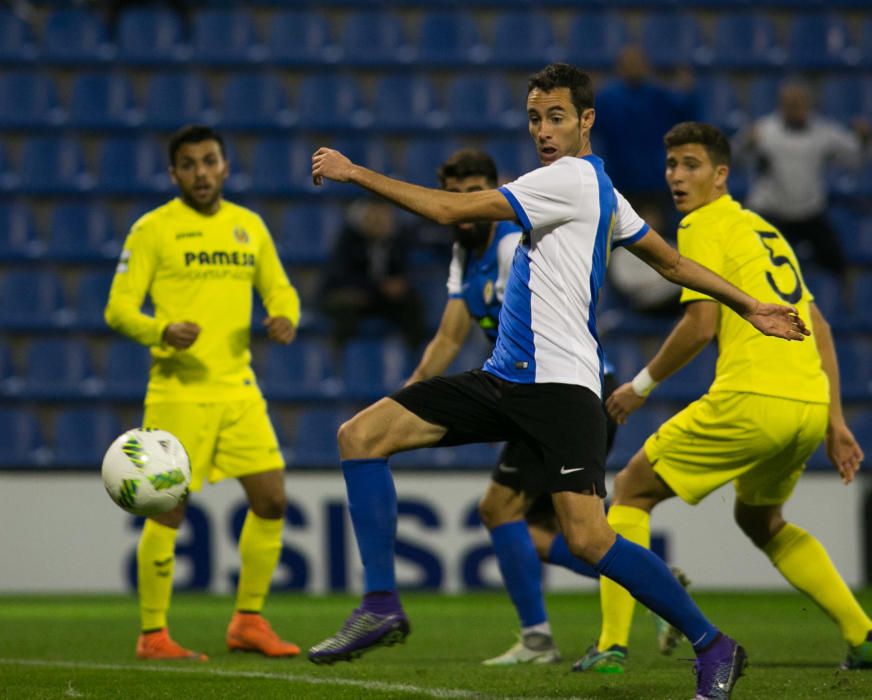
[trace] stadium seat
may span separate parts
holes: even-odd
[[[372,114],[364,108],[360,89],[355,79],[348,75],[320,74],[304,77],[299,85],[297,101],[299,113],[299,127],[304,128],[326,130],[349,128],[363,128],[372,124]]]
[[[747,104],[747,111],[750,119],[757,119],[773,112],[777,107],[780,78],[766,75],[759,75],[752,79],[748,87]]]
[[[849,126],[856,118],[872,114],[872,78],[844,75],[828,76],[821,86],[821,94],[818,104],[820,111],[825,115],[841,122],[845,126]]]
[[[606,357],[614,368],[616,376],[620,382],[629,381],[645,364],[647,359],[638,340],[634,338],[610,338],[603,341],[603,349]]]
[[[37,329],[64,328],[70,325],[72,315],[65,301],[65,295],[59,278],[53,271],[41,270],[12,269],[5,272],[0,279],[0,326],[9,329]]]
[[[330,381],[333,375],[331,359],[332,355],[329,343],[318,338],[304,337],[287,346],[270,344],[266,351],[263,372],[259,374],[260,383],[269,400],[290,401],[302,401],[322,399],[335,395],[338,387],[335,381]]]
[[[111,137],[103,142],[99,160],[99,172],[98,187],[101,192],[123,194],[137,194],[169,192],[172,187],[166,168],[166,159],[155,141],[146,138],[124,137]]]
[[[88,468],[99,472],[105,450],[126,426],[122,426],[116,414],[107,408],[73,408],[60,411],[56,417],[52,466],[63,468]]]
[[[25,128],[29,130],[41,127],[55,127],[65,123],[66,115],[59,103],[54,79],[41,73],[17,71],[0,74],[0,129],[18,129]]]
[[[675,13],[649,14],[643,18],[641,33],[643,46],[651,65],[657,68],[671,68],[688,67],[694,65],[707,65],[711,59],[711,50],[704,46],[698,19],[692,14]]]
[[[36,235],[32,212],[26,205],[19,203],[0,203],[0,260],[7,261],[22,260],[36,257],[42,254],[44,247]]]
[[[211,107],[207,84],[200,76],[190,73],[171,72],[153,75],[149,80],[146,97],[144,127],[149,128],[176,130],[180,125],[193,123],[211,125],[217,121],[216,113]]]
[[[460,11],[434,10],[425,12],[422,18],[418,40],[415,44],[417,51],[415,63],[420,66],[429,65],[439,67],[454,66],[458,67],[470,64],[481,64],[487,60],[487,50],[481,40],[478,28],[472,15]]]
[[[460,148],[460,143],[453,139],[447,139],[443,137],[423,137],[410,140],[406,145],[403,163],[400,169],[403,178],[414,183],[429,187],[438,186],[437,170],[450,155]]]
[[[107,350],[102,396],[104,399],[142,401],[145,395],[149,378],[151,359],[149,349],[141,344],[122,338],[118,338],[111,341]]]
[[[78,75],[73,84],[69,118],[71,125],[80,128],[106,129],[134,127],[142,123],[143,117],[142,111],[135,107],[132,87],[127,77],[122,74],[98,74]]]
[[[3,343],[0,347],[0,395],[5,396],[12,396],[16,395],[20,392],[22,380],[18,375],[18,372],[14,362],[9,344]]]
[[[701,100],[703,121],[713,124],[729,134],[733,134],[746,124],[747,118],[739,103],[733,84],[727,77],[720,76],[701,79],[698,84]]]
[[[288,462],[294,467],[336,467],[339,462],[339,457],[336,436],[339,426],[350,417],[350,412],[331,408],[313,408],[303,410],[297,418],[294,437],[288,451]]]
[[[804,265],[803,270],[803,276],[806,286],[814,297],[815,303],[831,324],[835,324],[847,320],[843,318],[846,305],[842,295],[842,281],[830,274],[809,269]]]
[[[593,69],[612,69],[620,51],[629,42],[629,32],[626,21],[621,15],[615,12],[596,12],[579,12],[570,21],[565,51],[566,60],[571,63]]]
[[[303,141],[286,138],[262,139],[254,145],[251,173],[251,192],[258,195],[285,194],[315,189],[311,186],[311,156],[314,149],[312,144]]]
[[[115,236],[114,227],[109,210],[103,205],[96,203],[75,202],[55,205],[52,210],[50,223],[47,256],[55,260],[85,262],[110,260],[116,258],[120,251],[120,240]]]
[[[223,86],[221,123],[225,128],[240,129],[287,129],[293,125],[296,116],[290,108],[286,89],[282,81],[277,75],[238,73],[229,77]]]
[[[387,66],[409,63],[413,55],[404,31],[401,18],[395,14],[381,10],[364,10],[350,13],[343,30],[340,43],[342,64],[352,66]]]
[[[32,137],[24,142],[19,169],[21,174],[20,191],[44,194],[73,194],[88,191],[93,187],[93,178],[86,172],[84,158],[80,141],[71,138],[51,137]]]
[[[211,65],[241,65],[262,63],[267,56],[267,48],[260,42],[252,16],[244,9],[205,9],[195,15],[193,27],[193,62]]]
[[[44,26],[40,56],[40,60],[65,65],[78,64],[107,63],[115,58],[116,52],[115,48],[109,41],[106,29],[98,13],[77,9],[59,9],[49,16]]]
[[[868,337],[852,336],[847,339],[839,338],[837,345],[837,353],[840,375],[842,395],[845,400],[872,402],[872,341]],[[866,302],[868,306],[868,297]]]
[[[400,341],[391,338],[386,340],[376,339],[360,339],[350,341],[344,348],[342,362],[343,397],[350,400],[370,401],[380,397],[401,387],[411,371],[408,349]]]
[[[849,31],[845,20],[835,14],[816,13],[800,14],[792,18],[787,45],[786,68],[796,70],[841,68],[858,62],[857,49],[852,45]]]
[[[494,160],[497,166],[498,177],[501,182],[512,180],[541,166],[535,146],[528,135],[519,135],[511,136],[503,135],[490,138],[484,143],[483,148]]]
[[[190,58],[192,48],[184,41],[182,21],[178,13],[168,8],[152,7],[133,7],[123,11],[120,16],[118,34],[119,60],[128,64],[150,66],[155,66],[180,63]]]
[[[548,15],[539,12],[507,11],[496,16],[493,25],[493,38],[489,52],[489,63],[496,66],[518,68],[537,69],[560,58],[560,53],[557,46],[551,21]]]
[[[6,7],[0,9],[0,63],[6,64],[29,63],[33,61],[37,54],[37,50],[32,31],[28,24]]]
[[[388,73],[379,79],[375,88],[375,97],[373,105],[373,127],[390,131],[438,129],[445,125],[447,115],[440,110],[434,85],[426,75],[408,75],[396,73]]]
[[[448,299],[446,283],[447,279],[447,266],[429,266],[431,267],[418,270],[413,280],[414,285],[423,306],[425,327],[431,332],[435,332],[439,325]],[[450,234],[448,230],[445,231],[446,245],[450,240]],[[476,329],[472,328],[470,333],[479,333]]]
[[[40,450],[44,445],[38,420],[35,413],[29,409],[5,407],[0,407],[0,435],[4,435],[3,448],[0,452],[0,468],[10,468],[35,466],[40,462],[39,455]]]
[[[715,20],[712,62],[712,67],[719,69],[763,69],[777,66],[784,62],[784,51],[778,47],[773,21],[768,15],[760,13],[724,13],[718,15]]]
[[[495,130],[510,129],[515,131],[525,123],[526,118],[519,108],[522,96],[514,96],[506,80],[494,75],[477,75],[461,74],[454,78],[448,86],[447,103],[448,127],[453,130],[462,130],[491,132]]]
[[[86,343],[81,340],[51,337],[32,340],[27,351],[27,366],[24,375],[23,396],[30,399],[72,399],[92,397],[98,393],[101,385],[95,376],[90,352]]]
[[[866,455],[872,454],[872,409],[866,408],[849,419],[848,423]]]
[[[712,342],[689,363],[657,387],[657,398],[664,400],[690,401],[698,398],[707,391],[714,377],[717,354],[717,348]]]
[[[290,205],[284,211],[276,243],[279,254],[283,261],[292,264],[322,264],[329,258],[343,221],[342,211],[335,207],[306,201]]]
[[[268,43],[269,59],[271,64],[300,66],[328,64],[336,63],[339,51],[332,39],[331,26],[326,17],[317,11],[307,10],[289,10],[279,10],[271,17]]]
[[[860,58],[860,64],[867,68],[872,66],[872,17],[867,16],[864,20],[861,28],[858,46],[858,50]]]
[[[107,303],[113,278],[113,272],[109,270],[97,270],[82,273],[79,278],[76,298],[75,323],[77,328],[85,330],[103,330],[107,328],[104,318],[104,310]]]
[[[872,304],[869,303],[872,298],[872,272],[866,271],[858,276],[854,284],[854,288],[852,298],[852,310],[855,321],[861,329],[867,333],[872,332]],[[872,237],[872,232],[868,231],[872,225],[867,222],[867,235]],[[867,356],[867,362],[870,362]]]

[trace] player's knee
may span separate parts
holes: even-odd
[[[260,518],[273,520],[283,518],[286,509],[287,501],[283,491],[261,494],[249,504],[253,512]]]
[[[570,551],[576,558],[580,559],[593,566],[597,564],[602,558],[609,547],[608,543],[604,538],[598,537],[596,533],[586,533],[584,534],[577,534],[566,539],[567,545]]]
[[[784,526],[785,522],[779,509],[747,507],[737,504],[734,514],[735,520],[740,529],[757,547],[762,549],[776,534]]]
[[[489,530],[491,530],[500,524],[499,517],[499,509],[493,499],[489,498],[486,494],[479,503],[478,508],[479,517],[483,525]]]
[[[365,425],[365,421],[356,416],[341,425],[337,434],[337,440],[341,456],[348,458],[359,458],[368,456],[367,451],[370,447],[371,443],[370,434]]]

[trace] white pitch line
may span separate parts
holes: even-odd
[[[55,660],[0,658],[0,665],[79,669],[84,670],[131,671],[207,675],[236,678],[248,678],[273,680],[312,685],[357,687],[365,690],[389,693],[402,692],[436,698],[452,698],[484,700],[495,700],[490,696],[484,695],[480,692],[457,689],[428,688],[401,683],[392,683],[377,681],[367,681],[334,677],[326,677],[297,674],[287,674],[251,671],[235,671],[223,669],[193,666],[162,666],[116,664]],[[535,698],[524,698],[524,700],[538,700]],[[504,698],[501,700],[514,700],[511,698]]]

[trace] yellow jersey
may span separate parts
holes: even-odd
[[[814,299],[806,286],[792,248],[774,227],[754,212],[745,209],[727,194],[683,217],[679,225],[678,248],[681,254],[706,266],[760,301],[794,305],[807,324],[811,324],[809,303]],[[829,403],[829,385],[813,336],[802,342],[791,342],[763,335],[729,308],[721,306],[717,335],[719,351],[715,378],[709,391],[745,392],[819,403]],[[681,303],[712,299],[694,290],[683,289]]]
[[[251,365],[250,340],[253,288],[258,291],[270,316],[285,316],[296,326],[300,316],[299,296],[287,278],[265,224],[255,212],[223,200],[214,216],[202,215],[177,198],[145,214],[133,226],[124,245],[114,277],[104,317],[109,326],[132,339],[151,348],[152,361],[146,403],[165,401],[207,402],[243,400],[261,396]],[[163,331],[170,322],[191,321],[202,329],[192,346],[180,352],[162,342]],[[155,310],[153,317],[141,312],[146,293],[150,296]]]

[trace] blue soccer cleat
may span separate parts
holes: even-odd
[[[699,654],[696,660],[695,669],[697,676],[697,688],[695,700],[728,700],[735,684],[744,671],[747,665],[747,656],[743,647],[726,635],[721,634],[719,638],[705,651]]]
[[[379,614],[358,608],[354,610],[342,627],[337,633],[312,647],[308,653],[309,660],[317,664],[331,664],[337,661],[350,661],[359,657],[364,653],[379,646],[390,646],[403,642],[410,632],[410,624],[402,611],[388,614]]]

